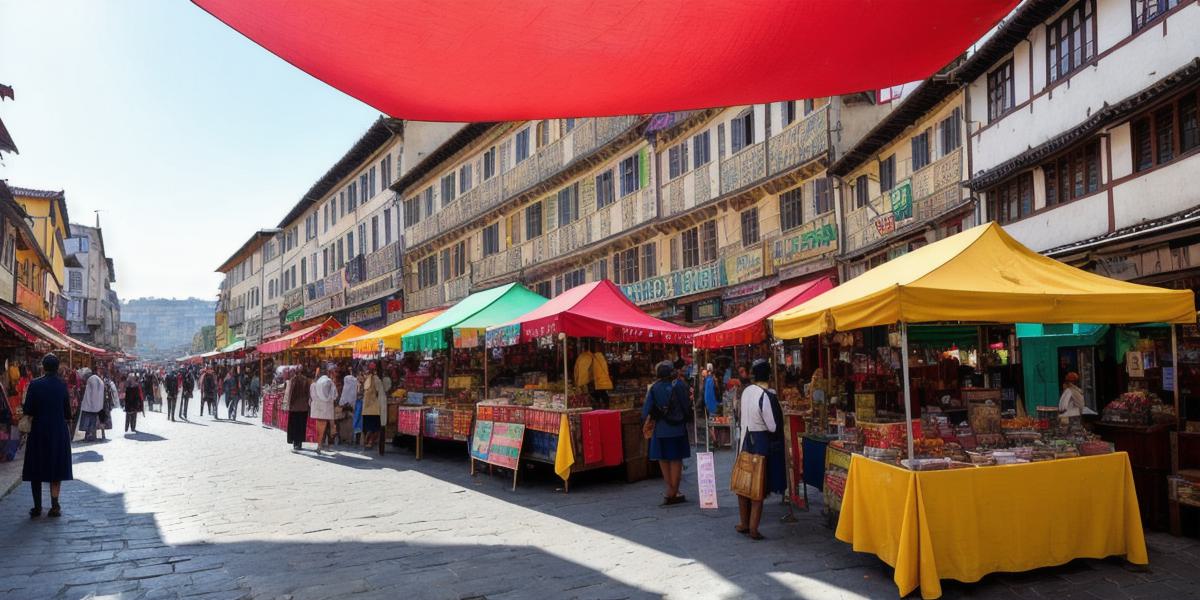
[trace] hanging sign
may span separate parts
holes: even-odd
[[[698,452],[696,456],[697,460],[697,477],[701,509],[718,509],[717,494],[717,488],[713,452]]]
[[[289,324],[300,320],[304,318],[305,312],[305,307],[300,307],[295,309],[288,312],[285,317],[284,322]]]
[[[837,225],[832,211],[806,223],[787,235],[773,242],[772,258],[776,267],[782,266],[810,258],[837,249]]]
[[[892,215],[897,223],[903,222],[913,217],[913,197],[911,180],[906,180],[889,192]]]

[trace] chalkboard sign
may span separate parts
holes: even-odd
[[[493,421],[478,420],[475,425],[470,448],[470,454],[472,458],[482,461],[488,461],[493,431]]]

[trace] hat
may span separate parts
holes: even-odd
[[[1066,382],[1070,383],[1074,383],[1079,381],[1079,377],[1078,373],[1074,372],[1068,372],[1065,377]]]

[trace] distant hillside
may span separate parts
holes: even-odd
[[[216,302],[194,298],[182,299],[151,298],[123,301],[121,309],[122,320],[136,322],[137,330],[136,354],[140,357],[150,359],[172,358],[188,353],[194,333],[203,326],[212,324]]]

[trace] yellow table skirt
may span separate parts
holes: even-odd
[[[940,578],[974,582],[991,572],[1017,572],[1062,564],[1077,558],[1100,558],[1121,554],[1134,564],[1146,564],[1148,560],[1129,460],[1124,451],[1112,454],[1012,465],[938,471],[914,472],[855,455],[852,460],[835,537],[852,545],[855,551],[873,553],[895,569],[894,580],[902,597],[920,586],[923,599],[941,597]]]

